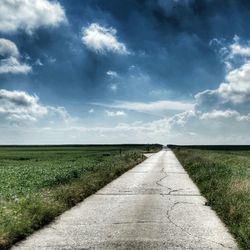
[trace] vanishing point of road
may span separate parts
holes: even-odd
[[[59,216],[55,221],[37,232],[24,241],[14,246],[12,250],[33,250],[94,249],[217,249],[237,249],[236,243],[223,224],[211,208],[205,205],[206,201],[180,164],[170,149],[163,149],[121,176],[73,208]]]

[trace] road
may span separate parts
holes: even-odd
[[[14,246],[12,250],[80,249],[201,249],[237,249],[235,242],[215,213],[210,207],[205,205],[206,201],[178,161],[172,151],[165,149],[151,156],[146,160],[121,176],[78,205],[63,214],[54,222],[35,233],[26,240]]]

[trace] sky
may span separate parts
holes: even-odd
[[[250,28],[250,0],[73,0],[0,0],[0,144],[82,144],[131,143],[194,144],[250,144]]]

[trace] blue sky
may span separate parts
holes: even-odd
[[[72,143],[156,143],[203,144],[249,144],[250,114],[250,2],[246,0],[108,0],[62,0],[58,1],[42,0],[2,0],[0,11],[0,144],[49,144]]]

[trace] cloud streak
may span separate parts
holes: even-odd
[[[112,108],[120,109],[124,109],[132,111],[141,112],[147,112],[168,111],[178,111],[191,110],[194,108],[194,104],[190,103],[183,102],[177,101],[172,101],[160,100],[162,101],[148,102],[139,102],[119,101],[114,101],[116,102],[110,104],[106,103],[92,103],[95,105]]]
[[[113,111],[105,110],[106,115],[110,117],[117,117],[126,116],[126,113],[123,111]]]

